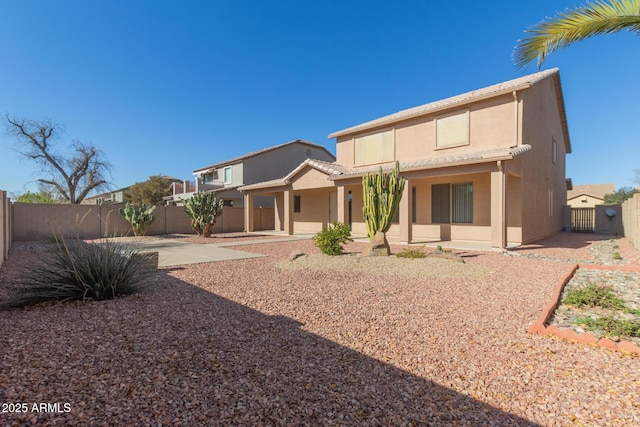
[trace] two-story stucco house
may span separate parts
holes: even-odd
[[[238,188],[245,185],[281,177],[287,173],[307,158],[315,158],[330,162],[335,161],[335,156],[324,147],[301,139],[292,141],[245,154],[237,157],[197,169],[193,173],[196,180],[173,184],[173,194],[166,198],[168,204],[179,204],[181,200],[187,199],[197,192],[215,191],[217,196],[223,200],[227,206],[243,207],[243,197]],[[273,207],[273,198],[263,197],[254,200],[254,206]]]
[[[290,234],[317,231],[334,220],[350,224],[355,235],[367,234],[362,214],[362,176],[379,168],[389,169],[399,160],[401,173],[407,180],[397,220],[387,235],[396,241],[407,242],[462,240],[487,242],[496,247],[531,242],[563,229],[563,207],[566,203],[565,155],[571,151],[559,70],[552,69],[395,113],[330,134],[329,138],[336,138],[336,163],[307,159],[282,179],[240,187],[245,196],[245,206],[252,206],[254,197],[268,195],[275,198],[275,228]],[[245,228],[252,231],[252,209],[245,209]]]

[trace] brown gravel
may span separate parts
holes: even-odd
[[[70,403],[71,413],[0,413],[0,424],[7,425],[357,425],[590,425],[640,425],[640,359],[601,349],[527,334],[527,327],[539,314],[571,263],[501,255],[496,253],[466,253],[464,268],[484,270],[484,275],[459,277],[411,276],[343,270],[283,269],[277,266],[296,248],[313,255],[318,253],[309,240],[243,246],[238,249],[266,254],[264,258],[193,265],[159,270],[154,290],[111,302],[63,304],[0,312],[0,403],[56,402]],[[35,262],[38,250],[13,250],[0,271],[0,283],[13,275],[17,265]],[[360,251],[365,245],[351,242],[346,249]]]

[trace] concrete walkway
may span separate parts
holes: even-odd
[[[291,236],[284,238],[275,237],[272,239],[249,239],[242,241],[214,244],[197,244],[182,242],[176,239],[166,239],[132,243],[137,248],[142,252],[158,252],[158,266],[162,267],[212,262],[232,260],[237,260],[261,257],[265,255],[232,249],[228,249],[229,246],[237,246],[268,243],[297,240],[304,240],[311,237],[306,236]]]

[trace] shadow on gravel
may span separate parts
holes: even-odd
[[[41,401],[71,402],[72,412],[67,414],[40,414],[37,422],[51,422],[54,418],[68,425],[81,412],[90,419],[108,420],[111,425],[173,424],[190,425],[387,425],[499,425],[533,426],[537,424],[506,412],[306,331],[301,324],[289,318],[264,314],[167,275],[164,284],[147,295],[120,299],[106,305],[109,316],[104,316],[105,308],[97,304],[63,305],[38,309],[47,311],[38,315],[56,324],[55,330],[70,331],[67,336],[52,331],[51,340],[75,340],[81,336],[91,338],[90,342],[82,343],[83,354],[71,353],[65,345],[57,345],[46,355],[50,366],[59,366],[46,372],[46,382],[56,394],[44,395],[37,389],[45,378],[37,378],[39,371],[34,371],[30,384],[17,384],[8,370],[1,385],[20,392],[11,396],[0,394],[3,401],[32,401],[38,396]],[[29,311],[0,313],[15,340],[26,337],[42,326],[29,322]],[[4,354],[22,351],[6,345],[7,334],[0,334]],[[69,384],[86,383],[84,393],[78,393]],[[2,414],[2,423],[12,419],[10,415]],[[35,352],[50,346],[41,342]]]
[[[544,248],[577,249],[588,248],[594,241],[602,239],[597,235],[592,233],[561,232],[525,245],[522,245],[512,250],[524,252]]]

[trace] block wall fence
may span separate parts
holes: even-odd
[[[78,237],[84,239],[93,239],[114,236],[133,235],[130,225],[117,211],[125,204],[101,205],[36,204],[27,203],[13,203],[11,207],[13,219],[12,236],[13,241],[52,239],[54,233],[67,237]],[[156,219],[149,227],[146,235],[158,235],[179,233],[194,234],[190,221],[181,206],[157,206],[153,214]],[[242,232],[244,228],[244,216],[242,207],[225,207],[221,216],[216,222],[213,233]],[[274,223],[274,208],[255,208],[256,230],[273,230]]]
[[[6,191],[0,190],[0,267],[8,255],[12,240],[12,206],[10,200],[7,196]]]
[[[636,193],[622,204],[622,221],[624,234],[629,240],[635,248],[640,250],[640,193]]]

